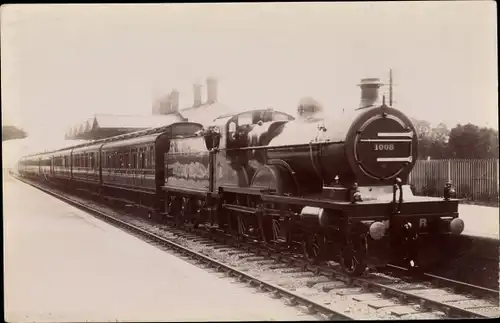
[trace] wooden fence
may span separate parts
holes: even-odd
[[[410,175],[409,182],[413,186],[415,194],[429,196],[442,196],[445,183],[449,180],[451,180],[457,192],[457,197],[464,199],[475,201],[479,201],[498,205],[499,191],[499,159],[487,159],[483,160],[475,159],[449,159],[447,160],[418,160]]]

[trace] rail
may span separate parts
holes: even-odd
[[[379,292],[388,297],[396,297],[404,303],[419,304],[424,312],[428,309],[446,313],[449,317],[466,318],[477,318],[490,317],[466,308],[459,307],[403,290],[386,284],[380,283],[372,276],[364,277],[351,277],[336,269],[309,265],[305,260],[292,257],[278,252],[273,259],[282,261],[290,265],[299,264],[303,269],[314,272],[315,274],[330,277],[330,279],[345,282],[350,285],[360,287],[364,290]],[[186,249],[185,254],[210,264],[231,275],[235,275],[255,284],[265,290],[282,295],[308,307],[312,310],[322,313],[332,319],[351,319],[347,316],[331,310],[306,298],[272,284],[264,282],[255,277],[203,255],[189,250],[179,245],[132,225],[116,219],[100,211],[81,203],[75,202],[69,198],[28,182],[29,184],[65,201],[90,212],[107,221],[153,240],[167,245],[176,250],[182,250]],[[460,287],[469,290],[473,289],[478,292],[498,299],[498,291],[491,290],[460,282]],[[263,249],[254,243],[237,242],[241,245],[246,245],[248,250],[259,254]],[[447,279],[427,274],[428,279],[439,279],[441,283]],[[457,287],[458,283],[448,279],[447,284]]]

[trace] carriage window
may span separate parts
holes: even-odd
[[[141,150],[141,159],[140,161],[141,169],[144,169],[145,167],[145,154],[144,150]]]
[[[155,168],[156,158],[155,151],[155,147],[152,147],[151,151],[151,155],[152,167],[150,167],[154,169]]]
[[[130,169],[131,167],[132,169],[132,153],[133,152],[129,151],[125,154],[126,158],[126,167]]]
[[[146,147],[144,150],[145,158],[145,168],[149,169],[150,167],[151,162],[150,153],[150,147]]]

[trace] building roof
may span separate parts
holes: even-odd
[[[96,115],[94,118],[94,123],[91,129],[95,129],[96,127],[103,128],[150,128],[159,127],[166,124],[170,124],[174,122],[182,121],[182,117],[178,114],[170,114],[166,115]]]
[[[181,115],[177,113],[165,115],[119,115],[99,114],[72,127],[67,131],[65,137],[68,139],[94,139],[112,136],[145,129],[160,127],[174,122],[183,121],[183,119]]]

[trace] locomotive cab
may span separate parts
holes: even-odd
[[[265,110],[254,110],[236,114],[227,118],[225,129],[226,134],[225,136],[226,157],[235,170],[244,167],[249,166],[249,162],[258,160],[259,165],[265,163],[265,158],[258,152],[259,148],[265,148],[275,134],[275,130],[281,125],[293,119],[293,117],[285,113],[269,109]],[[250,147],[258,148],[250,150]],[[260,158],[254,156],[259,155]]]

